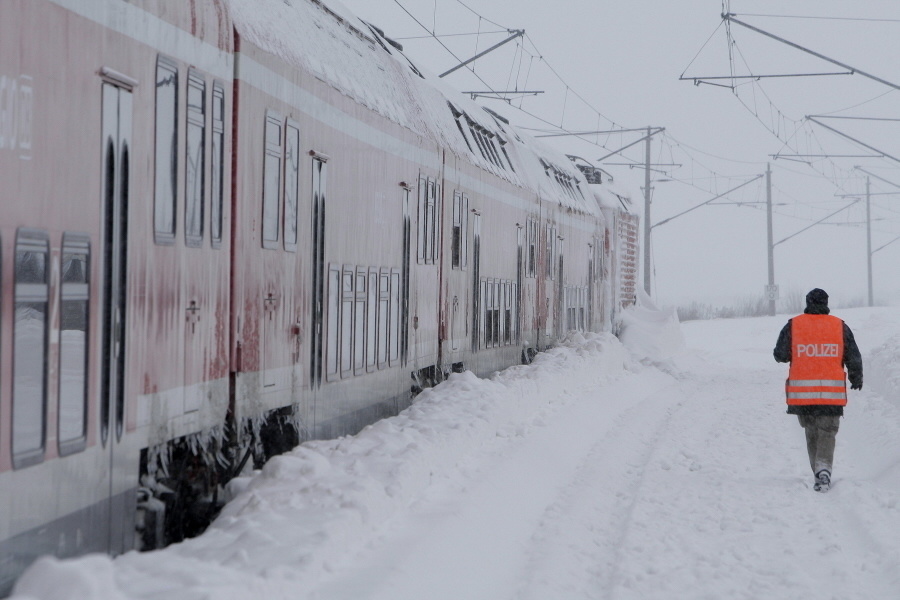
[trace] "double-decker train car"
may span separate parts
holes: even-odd
[[[36,556],[152,548],[200,532],[220,507],[220,486],[245,468],[305,440],[350,434],[409,405],[418,391],[461,369],[483,375],[530,359],[571,330],[615,330],[618,310],[634,301],[637,220],[625,197],[614,193],[594,175],[410,63],[399,45],[331,0],[7,0],[0,4],[0,382],[0,596]]]
[[[223,4],[212,1],[142,3],[14,0],[0,4],[0,345],[0,592],[9,589],[11,578],[40,553],[68,554],[134,548],[141,452],[223,425],[228,408],[228,331],[231,236],[225,225],[230,207],[231,115],[223,110],[223,101],[232,99],[233,36]]]

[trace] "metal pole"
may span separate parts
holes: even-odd
[[[767,163],[766,179],[767,191],[767,226],[768,268],[769,316],[774,316],[776,313],[776,300],[772,291],[775,285],[774,276],[774,260],[773,227],[772,197],[771,188],[771,173],[770,164]]]
[[[759,175],[737,186],[719,194],[716,196],[702,203],[666,219],[663,220],[651,226],[651,229],[660,226],[694,210],[710,204],[714,201],[761,178],[764,175]],[[749,204],[747,203],[735,203],[738,204]],[[723,205],[727,203],[719,203]]]
[[[874,305],[873,294],[873,279],[872,256],[871,216],[870,193],[870,179],[867,175],[866,186],[866,211],[867,233],[867,261],[868,283],[868,306],[871,307]]]
[[[651,147],[651,127],[647,127],[645,159],[645,182],[644,193],[645,197],[644,218],[644,288],[647,295],[649,296],[651,292],[651,236],[650,213],[651,191],[650,183]]]
[[[734,18],[733,13],[729,13],[722,15],[725,20],[737,24],[790,46],[794,48],[853,72],[893,88],[900,90],[900,84],[896,84],[873,75],[847,64],[838,61],[804,47],[768,32],[750,25]]]
[[[507,43],[515,39],[524,35],[525,30],[509,30],[513,35],[498,43],[484,51],[476,55],[439,75],[439,78],[442,78],[449,74],[487,54]]]

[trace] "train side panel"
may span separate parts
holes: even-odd
[[[210,84],[217,76],[230,90],[227,24],[220,4],[200,1],[181,7],[154,5],[156,13],[112,0],[98,3],[14,1],[0,5],[0,82],[4,95],[0,157],[2,219],[0,223],[0,485],[0,593],[8,590],[14,576],[39,554],[72,555],[94,550],[123,551],[135,546],[134,522],[141,453],[155,429],[169,427],[168,417],[185,415],[185,390],[201,381],[185,375],[186,350],[182,281],[208,278],[195,302],[207,303],[227,279],[227,260],[217,261],[203,252],[189,258],[178,242],[169,247],[154,246],[154,128],[158,41],[166,42],[162,52],[193,66]],[[179,398],[178,408],[162,420],[142,417],[155,411],[148,390]],[[225,313],[227,305],[208,310],[204,344],[228,330],[214,325]],[[226,370],[211,363],[195,369],[203,373],[226,375]],[[183,186],[185,157],[178,159],[178,182]],[[183,191],[179,192],[177,210],[184,219]],[[210,175],[202,173],[200,182],[208,187]]]
[[[396,413],[409,403],[412,372],[437,361],[437,299],[438,265],[432,257],[440,256],[440,238],[428,238],[419,226],[428,210],[434,237],[439,219],[441,165],[438,147],[415,134],[370,112],[307,72],[293,68],[242,39],[238,58],[237,137],[243,151],[235,168],[235,246],[233,366],[236,378],[236,410],[247,427],[253,430],[274,411],[294,425],[300,438],[334,436],[354,432],[379,417]]]

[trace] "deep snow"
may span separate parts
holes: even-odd
[[[465,372],[422,394],[410,409],[348,438],[308,443],[270,462],[260,474],[238,481],[236,496],[206,534],[161,551],[110,558],[98,555],[67,561],[43,558],[18,582],[15,598],[64,599],[424,599],[688,599],[899,598],[900,586],[900,308],[835,310],[853,329],[865,360],[865,390],[852,393],[838,436],[833,489],[827,495],[813,492],[802,429],[784,410],[783,385],[787,366],[776,364],[770,353],[786,317],[675,323],[667,312],[641,308],[629,312],[621,342],[610,335],[575,335],[528,366],[512,368],[483,381]]]

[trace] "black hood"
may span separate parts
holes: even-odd
[[[815,288],[806,295],[806,300],[807,306],[803,313],[810,314],[829,314],[830,311],[827,305],[828,301],[828,295],[823,289]]]

